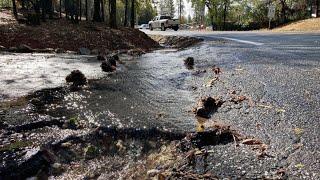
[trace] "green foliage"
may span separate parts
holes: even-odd
[[[155,9],[153,7],[151,3],[151,0],[143,0],[145,1],[140,1],[139,5],[139,9],[137,14],[138,18],[138,24],[146,24],[157,14]]]
[[[69,119],[68,122],[68,127],[70,128],[74,128],[78,127],[79,123],[79,121],[77,117],[73,117]]]
[[[0,0],[0,8],[5,8],[12,7],[12,0]]]
[[[174,0],[161,0],[160,3],[160,14],[163,15],[171,15],[169,16],[174,17],[175,13],[175,9]]]
[[[268,5],[271,3],[276,5],[276,15],[273,21],[276,25],[284,23],[291,21],[298,20],[310,17],[310,12],[308,11],[309,3],[310,4],[308,0],[272,0],[268,1],[256,0],[189,0],[192,4],[195,10],[194,23],[199,24],[206,23],[206,25],[213,25],[215,29],[219,30],[223,29],[230,30],[253,29],[263,28],[268,26],[268,22],[269,20],[267,16],[268,10]],[[204,4],[208,8],[208,12],[203,19],[203,8]]]
[[[99,149],[96,147],[92,145],[87,145],[89,146],[85,147],[84,151],[84,155],[86,159],[91,159],[98,155],[99,153]]]
[[[2,147],[0,147],[0,152],[7,151],[14,151],[14,150],[26,147],[32,145],[32,142],[28,141],[18,141],[14,142],[8,145],[6,145]]]

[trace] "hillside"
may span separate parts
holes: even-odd
[[[308,19],[295,22],[290,23],[280,27],[274,29],[272,30],[278,32],[287,31],[292,31],[299,32],[303,31],[316,32],[320,32],[320,18],[311,18],[313,19]]]

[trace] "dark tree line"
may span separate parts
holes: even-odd
[[[97,22],[105,22],[105,3],[108,3],[108,20],[110,28],[117,28],[117,0],[58,0],[59,6],[58,10],[59,12],[59,17],[62,18],[64,9],[64,14],[67,19],[71,20],[71,22],[76,23],[82,20],[84,14],[86,21],[89,21],[89,17],[88,13],[93,11],[92,21]],[[17,3],[22,6],[21,9],[28,9],[29,11],[26,16],[32,16],[31,20],[29,19],[27,21],[36,21],[32,19],[40,18],[44,21],[48,18],[52,20],[54,12],[53,0],[12,0],[13,13],[16,18],[18,17],[18,10]],[[136,4],[136,0],[125,0],[124,21],[124,26],[127,27],[129,23],[128,21],[130,16],[130,27],[134,28],[135,22]],[[88,8],[89,2],[94,4],[92,10]],[[129,17],[129,15],[129,9],[131,13]],[[33,13],[29,12],[33,10]],[[34,24],[39,24],[37,23],[31,23]]]

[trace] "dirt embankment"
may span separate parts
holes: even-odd
[[[46,48],[59,49],[73,51],[77,51],[82,47],[91,50],[97,50],[101,52],[117,50],[141,49],[145,51],[150,49],[159,47],[158,43],[154,41],[141,31],[135,29],[127,28],[111,29],[104,23],[90,23],[83,21],[78,24],[72,24],[71,22],[64,19],[58,20],[49,20],[39,26],[33,27],[22,24],[18,24],[15,20],[12,19],[9,11],[2,11],[0,14],[1,23],[0,24],[0,46],[5,46],[1,48],[19,47],[22,43],[34,49],[48,49]]]
[[[203,39],[193,37],[177,36],[171,36],[153,35],[149,35],[153,40],[157,42],[163,46],[168,47],[182,49],[195,45],[203,41]]]
[[[308,19],[295,22],[290,23],[274,29],[273,31],[280,32],[286,31],[303,32],[320,32],[320,18],[311,18],[313,19]]]

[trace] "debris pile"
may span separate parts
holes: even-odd
[[[193,68],[194,64],[194,58],[192,57],[188,57],[184,60],[184,64],[188,67],[186,68]]]
[[[84,74],[80,71],[79,70],[75,70],[70,73],[72,74],[69,74],[66,78],[66,82],[70,83],[74,83],[71,85],[76,86],[82,86],[87,84],[87,79]]]
[[[201,99],[198,103],[196,109],[195,107],[193,111],[197,116],[205,118],[210,118],[212,113],[216,112],[217,110],[223,103],[222,101],[211,97],[204,97],[206,98],[201,98]]]

